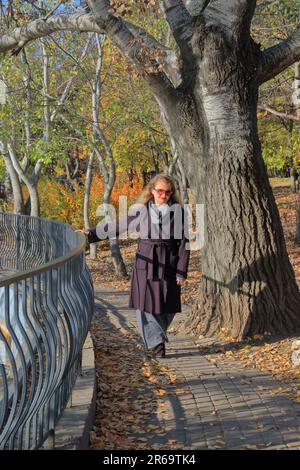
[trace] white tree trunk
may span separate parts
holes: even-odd
[[[14,213],[24,214],[25,210],[22,189],[18,175],[11,160],[8,150],[4,147],[3,149],[2,155],[4,159],[7,172],[8,172],[12,188],[13,195],[14,209]]]
[[[111,195],[115,181],[116,176],[115,165],[112,149],[102,130],[99,125],[99,106],[101,94],[101,72],[103,56],[102,44],[100,39],[97,34],[97,42],[99,57],[96,66],[95,80],[93,84],[92,101],[93,131],[93,135],[94,149],[104,173],[104,185],[103,204],[110,204],[111,200]],[[118,239],[110,239],[109,241],[112,260],[117,277],[127,277],[127,272],[125,264],[123,260],[119,245]],[[108,159],[108,169],[102,156],[97,147],[97,143],[100,139],[105,149]]]
[[[295,74],[293,87],[294,89],[292,97],[292,100],[293,104],[297,117],[300,117],[300,62],[296,62],[294,68],[295,66]]]
[[[50,141],[50,123],[51,125],[50,117],[49,94],[49,54],[44,42],[44,40],[41,40],[42,51],[43,65],[43,88],[44,104],[43,102],[44,109],[44,134],[43,136],[44,142],[49,143]]]
[[[86,172],[85,190],[84,195],[84,227],[87,229],[91,228],[90,222],[89,219],[90,197],[90,193],[92,181],[93,170],[94,152],[92,152],[89,157]],[[97,243],[94,243],[90,245],[90,255],[91,259],[96,259],[97,257]]]
[[[16,151],[13,144],[11,143],[7,145],[7,146],[10,157],[14,167],[19,177],[26,185],[28,189],[30,198],[30,215],[32,216],[39,217],[40,213],[40,204],[37,187],[37,182],[40,169],[40,162],[37,162],[36,178],[32,182],[30,179],[24,172],[16,155]]]

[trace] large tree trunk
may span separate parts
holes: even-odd
[[[244,44],[239,48],[231,46],[215,28],[199,35],[197,49],[198,71],[193,94],[181,92],[171,104],[158,95],[158,100],[166,127],[176,146],[185,157],[183,164],[197,202],[205,204],[205,243],[201,253],[201,293],[200,298],[188,321],[188,326],[203,334],[210,335],[217,334],[223,328],[238,339],[254,334],[294,332],[300,325],[299,303],[300,295],[287,254],[281,222],[261,153],[257,130],[256,114],[258,83],[255,72],[257,47],[254,43]]]

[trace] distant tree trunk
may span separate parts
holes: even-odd
[[[112,260],[114,267],[117,278],[127,277],[128,276],[125,264],[123,260],[122,255],[120,249],[119,242],[117,238],[110,238],[109,241],[110,248]],[[111,183],[108,183],[105,189],[103,199],[103,204],[111,204],[111,197],[112,187]]]
[[[129,182],[129,187],[132,188],[134,187],[134,180],[135,172],[133,168],[131,167],[127,169],[127,173]]]
[[[2,153],[3,155],[7,171],[9,175],[11,185],[13,194],[14,213],[24,214],[25,212],[24,201],[23,196],[22,189],[18,175],[14,167],[12,162],[8,151]]]
[[[44,123],[43,130],[44,128],[43,138],[44,142],[49,143],[50,141],[50,131],[51,121],[50,117],[49,94],[49,54],[46,46],[43,39],[41,41],[42,48],[43,68],[43,89],[44,101],[43,105],[44,113]]]
[[[12,185],[9,173],[7,169],[7,167],[5,173],[4,177],[5,195],[6,195],[5,198],[7,200],[11,198],[13,198],[13,194]]]
[[[295,239],[297,244],[300,245],[300,194],[298,198],[297,213],[297,218],[296,231],[296,235]]]
[[[102,130],[99,125],[99,105],[101,93],[101,71],[103,54],[101,41],[99,35],[96,36],[99,55],[96,67],[95,80],[93,84],[92,101],[93,131],[93,142],[94,150],[97,156],[104,175],[104,187],[103,204],[106,205],[111,203],[111,195],[116,178],[115,171],[115,164],[111,147]],[[111,255],[115,271],[117,277],[127,277],[127,270],[121,254],[118,238],[109,240]],[[99,138],[103,145],[108,159],[108,169],[103,158],[97,147],[97,143]]]
[[[24,122],[24,127],[26,142],[26,146],[25,155],[22,162],[22,168],[25,173],[29,164],[29,154],[32,136],[30,120],[30,111],[32,104],[32,98],[30,86],[30,78],[28,74],[27,67],[27,57],[23,49],[21,52],[21,59],[23,66],[23,79],[25,90],[25,99]]]
[[[294,66],[295,68],[295,73],[293,86],[294,90],[292,97],[293,106],[297,117],[300,117],[300,62],[296,62]]]
[[[42,164],[40,160],[37,161],[31,178],[26,175],[21,166],[16,155],[16,152],[13,144],[11,143],[7,145],[9,154],[15,170],[20,178],[28,188],[30,200],[30,216],[40,217],[40,203],[37,185]]]
[[[294,68],[295,66],[295,74],[293,86],[294,87],[294,91],[292,97],[293,106],[297,117],[300,117],[300,62],[296,62]],[[296,241],[300,246],[300,196],[298,200],[297,215],[296,236]],[[300,176],[299,174],[298,181],[298,189],[300,189],[299,187],[300,181]]]
[[[288,135],[288,159],[290,171],[289,172],[291,188],[292,192],[296,192],[297,188],[297,180],[295,177],[295,173],[296,169],[294,165],[292,136],[293,134],[293,121],[287,121],[287,123],[283,123]]]
[[[68,162],[66,163],[65,164],[66,176],[67,180],[71,183],[71,177],[70,170]]]
[[[92,181],[93,164],[94,158],[94,152],[92,152],[88,160],[88,163],[86,173],[85,191],[84,196],[84,227],[87,229],[91,228],[91,226],[89,220],[90,197],[90,193]],[[95,260],[97,257],[97,245],[98,244],[94,243],[90,245],[90,258]]]
[[[152,158],[153,162],[154,171],[157,173],[161,172],[160,171],[159,164],[156,158],[156,155],[153,147],[151,147]]]
[[[77,179],[77,177],[79,170],[79,159],[76,155],[75,159],[74,166],[72,173],[72,179]],[[76,148],[76,153],[78,150],[78,148]]]

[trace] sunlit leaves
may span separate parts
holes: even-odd
[[[252,35],[257,42],[261,43],[264,48],[272,46],[293,33],[300,24],[299,0],[277,0],[269,1],[259,0],[257,4],[256,12],[252,26]],[[291,163],[292,157],[297,167],[299,164],[300,153],[299,125],[294,125],[294,129],[289,131],[289,121],[284,122],[283,119],[267,116],[259,112],[259,128],[262,145],[262,150],[264,159],[268,166],[279,169],[286,165]],[[262,86],[260,90],[260,102],[282,111],[293,112],[291,98],[293,90],[294,71],[294,67],[290,67],[286,71]]]
[[[42,138],[35,141],[32,145],[30,151],[32,161],[34,162],[41,159],[45,165],[52,163],[54,160],[60,162],[60,164],[64,164],[67,160],[68,156],[68,152],[71,147],[69,140],[63,138],[63,135],[56,135],[55,130],[51,135],[50,142],[45,142]]]
[[[269,1],[261,0],[257,2],[256,11],[252,25],[252,34],[255,39],[265,47],[273,45],[275,40],[280,40],[289,36],[295,29],[296,25],[299,25],[300,20],[299,1],[297,0],[277,0]]]
[[[285,166],[290,164],[290,158],[293,157],[293,160],[296,167],[300,166],[300,141],[297,126],[290,130],[290,132],[284,127],[280,121],[274,118],[272,119],[266,119],[262,113],[260,114],[259,125],[260,138],[262,145],[262,152],[264,160],[268,167],[271,168],[281,169]]]

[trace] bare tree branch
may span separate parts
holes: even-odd
[[[191,16],[185,6],[182,0],[160,0],[160,6],[165,16],[167,22],[181,53],[181,57],[180,57],[182,65],[181,70],[182,80],[184,86],[190,86],[196,75],[196,69],[195,58],[192,49],[191,42],[195,29],[196,18]]]
[[[45,21],[51,16],[55,13],[56,10],[64,3],[66,2],[63,0],[55,6],[52,10],[47,13],[45,17],[41,18]]]
[[[130,31],[128,27],[129,23],[124,21],[122,18],[118,17],[112,15],[111,10],[110,0],[87,0],[87,3],[94,17],[96,23],[102,31],[106,33],[107,36],[111,38],[116,45],[129,57],[131,57],[135,62],[137,59],[137,54],[135,55],[133,54],[134,50],[131,45],[135,43],[135,38]]]
[[[268,106],[260,105],[262,106],[258,106],[258,110],[262,110],[282,118],[290,120],[294,122],[300,122],[300,117],[299,117],[296,115],[285,112],[275,110],[275,109],[269,106]]]
[[[139,38],[151,49],[161,50],[164,54],[163,66],[163,70],[168,78],[176,89],[181,84],[182,80],[182,75],[180,71],[180,64],[176,52],[160,43],[150,34],[142,28],[131,23],[125,21],[125,23],[130,32],[137,38]]]
[[[130,30],[127,23],[121,18],[112,15],[110,1],[108,0],[86,0],[89,6],[97,24],[117,47],[133,62],[139,71],[143,74],[145,79],[151,88],[159,87],[161,89],[173,89],[174,87],[168,76],[164,73],[163,66],[163,59],[166,57],[164,51],[165,47],[156,41],[157,48],[150,48],[146,43],[142,41],[140,35],[137,38]],[[149,36],[144,30],[143,34]]]
[[[0,36],[0,52],[5,52],[23,47],[28,42],[51,34],[58,31],[94,32],[103,32],[95,22],[92,15],[79,13],[79,14],[70,15],[64,14],[51,17],[46,21],[42,19],[38,19],[28,23],[28,24],[15,29],[9,33]]]
[[[273,78],[284,70],[291,65],[300,60],[300,26],[292,36],[276,45],[269,48],[265,50],[262,54],[262,58],[260,78],[260,83],[263,83]]]
[[[64,103],[67,97],[71,87],[74,80],[77,69],[81,68],[81,63],[85,57],[86,54],[90,45],[92,37],[90,37],[82,51],[80,58],[77,60],[73,58],[73,60],[76,60],[75,65],[73,68],[73,73],[68,80],[64,89],[58,101],[56,106],[52,112],[50,118],[51,122],[53,122],[57,113],[59,109]]]
[[[35,20],[22,27],[16,28],[9,33],[0,36],[0,52],[5,52],[12,49],[16,54],[30,41],[46,36],[59,31],[93,32],[100,33],[105,33],[109,36],[113,43],[119,47],[140,69],[146,71],[147,75],[156,75],[155,80],[158,85],[159,81],[163,86],[176,87],[180,84],[181,80],[177,58],[175,53],[158,42],[149,34],[144,30],[107,13],[96,22],[94,16],[91,14],[78,13],[73,15],[62,14],[56,16],[52,16],[46,20],[40,19]],[[96,18],[100,17],[97,13]],[[106,24],[104,20],[108,20]]]

